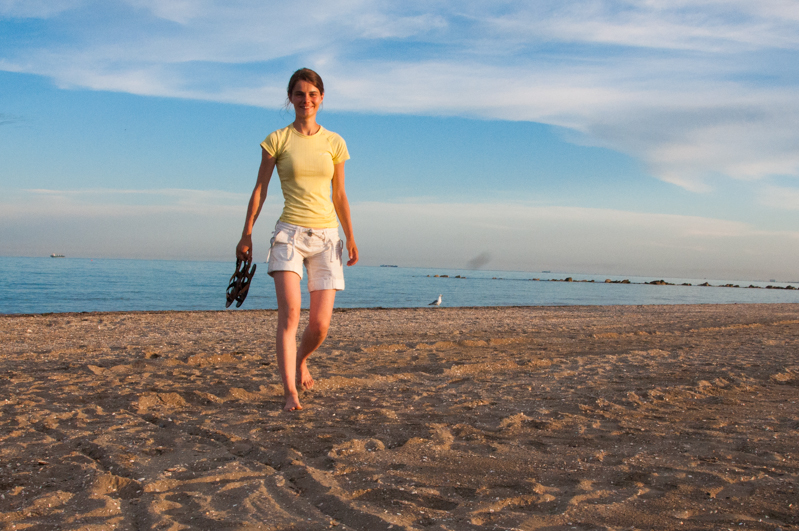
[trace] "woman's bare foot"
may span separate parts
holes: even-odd
[[[307,390],[311,389],[314,385],[314,381],[308,369],[305,361],[303,360],[297,368],[297,382],[300,388]]]
[[[286,395],[286,401],[283,410],[288,412],[303,409],[301,405],[299,400],[298,395],[294,394],[295,395],[288,394],[290,395]]]

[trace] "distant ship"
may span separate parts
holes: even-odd
[[[380,267],[391,267],[395,268],[399,266],[395,265],[380,265]]]
[[[65,255],[61,254],[51,254],[50,257],[53,258],[65,258]]]

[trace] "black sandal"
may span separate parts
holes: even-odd
[[[237,258],[236,265],[236,270],[231,277],[226,293],[226,309],[236,300],[236,308],[240,307],[243,303],[247,296],[251,281],[256,269],[256,264],[252,265],[251,271],[248,271],[250,264],[250,259],[244,259],[242,267],[242,260]]]

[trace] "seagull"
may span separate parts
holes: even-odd
[[[440,293],[436,301],[434,301],[429,304],[430,305],[440,306],[442,302],[442,296]]]

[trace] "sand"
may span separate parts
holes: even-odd
[[[305,410],[285,414],[272,346],[277,315],[272,311],[98,313],[0,317],[0,529],[137,529],[392,530],[799,529],[799,304],[743,305],[382,309],[337,310],[328,339],[311,363],[316,386],[301,396]]]

